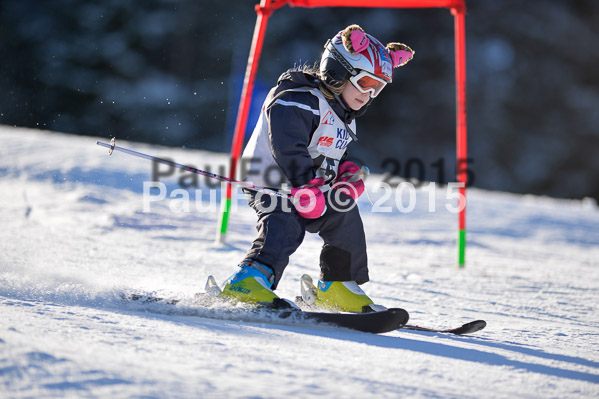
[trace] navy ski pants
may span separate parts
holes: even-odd
[[[327,209],[324,215],[316,219],[305,219],[298,214],[289,200],[260,193],[244,190],[249,204],[257,212],[258,220],[256,227],[258,234],[246,256],[273,268],[275,277],[273,286],[274,290],[289,262],[289,258],[303,242],[306,231],[319,234],[324,241],[320,256],[320,279],[324,281],[355,281],[360,284],[369,281],[365,236],[363,224],[357,206],[351,197],[332,190],[325,193]]]

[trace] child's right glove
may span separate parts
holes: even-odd
[[[360,171],[360,167],[356,164],[350,161],[345,161],[338,167],[338,176],[333,186],[336,189],[346,194],[356,200],[363,193],[365,188],[364,183],[361,177],[355,180],[358,176],[354,176]]]
[[[326,206],[324,194],[318,187],[324,185],[324,179],[320,177],[318,178],[314,178],[305,185],[300,187],[291,189],[291,193],[294,197],[294,205],[298,213],[303,217],[309,219],[315,219],[321,217],[326,211]]]

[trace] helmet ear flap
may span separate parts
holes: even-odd
[[[393,68],[399,67],[404,65],[408,63],[413,57],[415,52],[408,46],[404,44],[400,43],[389,43],[386,47],[391,57],[392,61]]]
[[[362,30],[356,29],[351,32],[350,38],[353,49],[355,53],[359,53],[366,49],[370,45],[370,40]]]

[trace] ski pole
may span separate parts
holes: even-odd
[[[119,151],[134,156],[171,166],[193,173],[208,177],[214,179],[238,185],[242,187],[250,190],[291,200],[292,202],[294,197],[292,195],[273,190],[263,187],[251,185],[251,184],[222,176],[195,168],[164,159],[142,153],[118,146],[115,143],[115,138],[112,138],[110,143],[106,143],[98,141],[95,143],[98,145],[109,149],[109,155],[112,155],[113,151]]]
[[[106,143],[98,141],[95,143],[98,145],[109,149],[109,155],[112,155],[113,151],[119,151],[131,155],[178,168],[186,171],[229,183],[238,185],[244,188],[254,191],[287,199],[294,201],[294,196],[290,194],[285,193],[259,186],[255,186],[251,184],[208,172],[168,160],[153,156],[115,145],[115,138],[112,138],[110,143]],[[356,181],[369,175],[370,171],[368,167],[362,166],[359,172],[354,175],[349,181],[350,182]],[[331,187],[327,185],[320,186],[321,190],[326,191]],[[367,196],[371,203],[372,202],[367,192]]]

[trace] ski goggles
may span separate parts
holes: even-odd
[[[349,78],[350,82],[362,93],[370,93],[372,98],[375,98],[382,90],[386,86],[387,82],[382,79],[375,76],[366,71],[362,71],[356,75]]]

